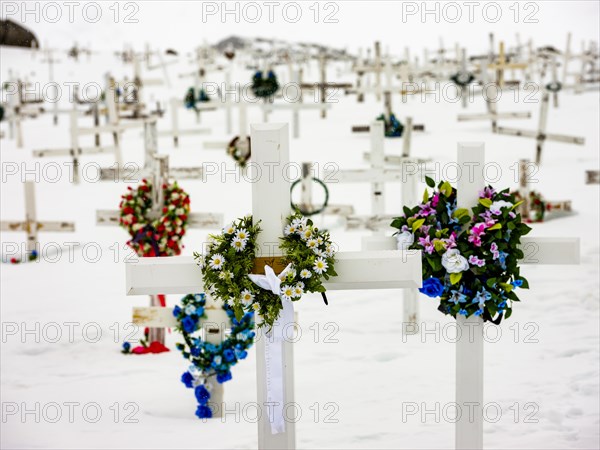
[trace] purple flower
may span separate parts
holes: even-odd
[[[493,255],[493,259],[495,260],[498,259],[499,255],[498,247],[496,243],[494,242],[491,243],[490,249]]]
[[[468,260],[471,265],[476,265],[474,266],[482,267],[485,265],[485,261],[484,259],[480,259],[476,256],[475,255],[471,255]]]
[[[426,217],[430,215],[436,215],[436,210],[432,209],[430,203],[420,204],[419,206],[421,209],[419,213],[417,215],[422,217]]]
[[[432,254],[434,250],[434,246],[432,242],[430,240],[430,236],[426,236],[426,238],[419,238],[419,244],[423,246],[424,247],[424,251],[429,254]]]
[[[489,187],[485,187],[481,192],[480,190],[479,197],[482,198],[486,198],[491,199],[496,192],[493,188]]]

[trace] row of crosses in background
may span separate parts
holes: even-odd
[[[397,251],[395,238],[380,237],[368,243],[387,250],[367,250],[359,252],[340,252],[336,255],[338,276],[329,280],[324,286],[329,290],[418,288],[421,284],[421,253]],[[465,413],[456,421],[455,448],[483,448],[483,442],[483,320],[478,316],[465,317],[459,316],[456,323],[461,331],[456,348],[456,403],[476,405],[474,418]],[[126,294],[131,295],[158,294],[184,294],[204,291],[201,273],[191,257],[172,257],[168,258],[146,258],[126,265]],[[260,255],[281,256],[281,251],[273,249],[271,243],[278,242],[286,217],[290,214],[289,184],[282,171],[275,171],[274,179],[268,180],[264,177],[253,185],[252,209],[254,221],[260,221],[263,230],[256,240]],[[287,125],[266,124],[251,126],[251,138],[254,145],[253,162],[264,168],[276,163],[284,167],[289,161],[289,133]],[[471,177],[460,177],[458,184],[458,208],[469,208],[477,202],[479,193],[485,185],[483,177],[484,153],[483,144],[459,144],[458,161],[462,173],[469,173]],[[579,260],[579,239],[561,238],[524,238],[522,245],[526,254],[525,263],[540,264],[577,264]],[[284,432],[273,435],[267,414],[262,414],[258,422],[258,447],[262,449],[295,449],[295,423],[286,422]],[[283,369],[284,403],[288,404],[294,401],[293,343],[285,340],[283,352]],[[267,405],[265,339],[257,341],[257,405]],[[472,174],[471,167],[480,167]]]
[[[81,114],[78,108],[78,102],[74,101],[70,115],[70,145],[66,148],[33,150],[33,157],[51,157],[70,156],[73,163],[73,181],[78,184],[80,180],[80,161],[82,156],[108,153],[114,155],[116,167],[123,167],[123,158],[121,149],[122,133],[129,129],[142,127],[149,122],[155,122],[156,116],[139,111],[132,116],[125,116],[121,115],[113,78],[107,77],[107,88],[105,92],[104,107],[106,114],[106,124],[100,124],[100,106],[99,102],[92,103],[91,110],[94,125],[87,127],[80,127],[79,122]],[[113,145],[105,146],[101,145],[99,137],[103,134],[111,134]],[[80,137],[94,135],[94,145],[85,147],[80,142]]]
[[[27,92],[31,84],[16,77],[9,71],[8,81],[2,87],[6,101],[2,106],[4,110],[4,120],[8,121],[9,134],[7,138],[15,140],[17,148],[23,148],[23,141],[22,120],[29,118],[36,118],[45,112],[44,105],[44,99]]]

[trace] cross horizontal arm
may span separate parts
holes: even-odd
[[[488,113],[474,114],[459,114],[457,120],[460,121],[469,121],[503,119],[508,120],[512,119],[531,118],[531,112],[503,112],[492,114]]]
[[[178,324],[177,320],[173,315],[173,308],[157,307],[133,307],[132,323],[139,326],[155,328],[175,328]],[[206,318],[199,321],[202,326],[210,324],[224,324],[223,328],[229,328],[231,322],[226,312],[222,308],[214,309],[205,308]]]
[[[70,222],[52,221],[39,222],[35,223],[3,221],[0,224],[0,231],[15,231],[29,232],[28,227],[35,228],[39,231],[54,232],[70,232],[75,231],[75,224]]]
[[[82,155],[89,154],[103,154],[107,153],[114,154],[118,147],[110,146],[102,147],[80,147],[77,149],[68,148],[56,149],[48,149],[34,150],[32,153],[34,157],[44,157],[65,156],[69,156],[74,154],[78,149],[78,154]]]
[[[188,215],[188,221],[187,223],[189,228],[200,228],[217,229],[223,226],[223,214],[205,213],[192,213]],[[96,224],[100,226],[115,226],[119,224],[120,215],[120,211],[114,210],[96,210]]]
[[[377,180],[379,182],[401,182],[406,181],[405,179],[407,174],[401,169],[386,169],[370,168],[368,169],[361,169],[334,171],[325,171],[324,178],[328,185],[333,185],[337,183],[368,182],[373,182],[373,180]]]
[[[332,278],[324,284],[327,290],[354,289],[374,289],[415,288],[421,286],[421,253],[417,251],[405,252],[384,250],[368,252],[344,252],[336,255],[336,272],[340,275]],[[204,291],[201,270],[195,263],[192,257],[162,257],[160,258],[141,258],[136,262],[126,263],[126,295],[165,294],[184,294]]]
[[[501,134],[515,136],[520,136],[525,137],[536,138],[543,137],[545,140],[561,142],[570,143],[581,145],[585,145],[585,138],[578,137],[565,135],[561,135],[548,133],[539,133],[538,131],[530,130],[526,130],[513,128],[503,127],[498,127],[497,133]]]

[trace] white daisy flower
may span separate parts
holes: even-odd
[[[255,311],[259,311],[260,307],[261,306],[257,303],[254,303],[252,306],[253,310]]]
[[[254,295],[248,290],[246,289],[242,291],[241,296],[241,300],[244,306],[248,306],[253,302],[254,298]]]
[[[231,274],[227,271],[221,271],[223,272],[219,273],[219,278],[223,280],[225,280],[229,278],[232,278]]]
[[[225,261],[224,257],[220,254],[212,255],[209,265],[212,269],[216,270],[220,270],[223,266],[225,262]]]
[[[302,240],[307,240],[311,238],[312,236],[312,230],[311,228],[307,228],[303,230],[300,235]]]
[[[288,225],[284,228],[284,233],[287,237],[288,236],[297,232],[297,228],[292,224]]]
[[[304,279],[307,279],[311,277],[312,275],[312,274],[309,270],[305,269],[300,272],[300,277]]]
[[[249,234],[246,229],[242,229],[244,228],[240,229],[239,229],[236,234],[236,238],[245,241],[249,238]]]
[[[291,287],[293,286],[285,285],[281,287],[281,295],[283,299],[287,300],[291,300],[291,299],[294,295],[294,289]]]
[[[320,274],[321,274],[327,270],[328,266],[327,262],[324,259],[320,257],[315,262],[313,267],[316,272]]]
[[[318,241],[315,239],[309,239],[306,243],[307,247],[313,249],[317,248],[318,244]]]
[[[293,290],[294,296],[297,297],[301,297],[303,293],[303,285],[301,286],[300,284],[302,283],[298,283],[294,286]]]
[[[243,251],[245,249],[247,241],[239,238],[237,237],[235,237],[232,242],[231,245],[236,251],[237,252]]]
[[[330,243],[326,248],[326,252],[327,256],[331,257],[335,254],[335,250],[333,246]]]
[[[322,237],[321,236],[317,237],[317,239],[318,245],[322,245],[324,241]]]
[[[307,219],[303,217],[301,218],[297,218],[292,221],[292,226],[293,226],[298,229],[303,229],[305,228],[307,223]]]
[[[223,233],[226,234],[231,234],[235,233],[236,230],[233,224],[230,224],[223,228]]]

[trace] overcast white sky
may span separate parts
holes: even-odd
[[[126,42],[141,49],[146,41],[162,48],[170,47],[185,51],[204,41],[213,42],[230,35],[272,37],[297,41],[311,41],[355,50],[378,40],[393,53],[400,55],[407,45],[420,55],[422,47],[437,48],[440,35],[448,47],[459,41],[473,53],[488,50],[487,34],[492,31],[496,36],[510,44],[514,43],[516,33],[520,33],[522,40],[532,37],[536,45],[551,45],[564,49],[567,31],[573,32],[573,47],[578,50],[582,40],[599,40],[599,1],[504,1],[494,2],[472,1],[455,2],[353,1],[311,1],[297,2],[276,1],[240,2],[154,1],[117,2],[38,2],[2,1],[0,15],[24,24],[37,34],[42,44],[49,43],[51,47],[66,48],[76,41],[97,50],[117,50]],[[220,14],[225,9],[233,12],[224,17]],[[23,17],[24,8],[31,11]],[[423,17],[423,10],[432,11]]]

